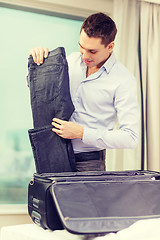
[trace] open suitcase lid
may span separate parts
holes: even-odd
[[[128,227],[138,220],[152,218],[160,218],[160,180],[139,181],[135,181],[120,181],[116,182],[110,181],[87,181],[55,183],[51,186],[50,191],[64,227],[70,232],[77,234],[86,234],[101,233],[116,232]]]

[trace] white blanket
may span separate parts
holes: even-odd
[[[26,224],[24,225],[18,225],[14,226],[2,227],[1,232],[1,236],[0,240],[80,240],[87,239],[85,236],[72,234],[65,230],[57,230],[55,231],[45,230],[38,226],[34,224]],[[111,233],[101,237],[94,237],[91,239],[98,240],[160,240],[160,218],[156,219],[151,219],[138,221],[134,224],[127,228],[116,233]]]

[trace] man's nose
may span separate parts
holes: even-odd
[[[89,59],[89,53],[88,52],[84,50],[82,54],[84,59]]]

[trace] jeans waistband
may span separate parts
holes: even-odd
[[[66,60],[66,55],[64,47],[59,47],[51,51],[49,51],[48,56],[48,57],[50,56],[49,60],[47,61],[51,61],[51,63],[55,62],[55,64],[57,63],[58,65],[58,63],[62,64],[65,63],[65,65],[67,61]],[[30,66],[32,64],[37,67],[37,64],[34,63],[32,55],[29,55],[28,60],[28,66]],[[55,59],[56,54],[57,55],[58,55],[62,57],[61,59],[57,59],[59,58]],[[46,59],[44,57],[44,63]],[[55,58],[50,58],[53,57]],[[42,66],[41,64],[40,66]]]
[[[76,162],[79,162],[93,160],[103,160],[103,151],[105,150],[100,150],[100,151],[84,152],[79,153],[75,154],[75,158]]]
[[[54,56],[58,54],[62,54],[65,58],[66,54],[65,56],[65,49],[63,47],[59,47],[49,52],[49,56]]]

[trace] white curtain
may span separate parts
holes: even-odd
[[[125,65],[133,74],[137,80],[137,90],[138,94],[139,104],[141,106],[140,82],[139,65],[138,52],[139,18],[139,14],[138,5],[137,1],[129,0],[113,0],[113,18],[117,26],[118,30],[115,43],[115,52],[117,59]],[[141,169],[141,122],[140,124],[140,136],[139,143],[136,149],[131,149],[111,150],[107,150],[107,170],[118,170],[137,169]]]
[[[145,126],[146,132],[145,130],[146,153],[146,168],[150,170],[155,170],[160,171],[160,4],[156,4],[147,2],[142,2],[141,0],[140,5],[140,20],[141,54],[142,75],[143,93],[144,110],[145,122]]]
[[[159,4],[152,2],[145,0],[114,0],[113,9],[113,18],[117,24],[118,32],[116,43],[115,52],[119,60],[133,73],[137,80],[139,104],[143,103],[144,129],[144,142],[141,137],[138,146],[135,150],[114,150],[108,151],[107,166],[112,170],[139,169],[141,168],[141,153],[142,147],[141,143],[143,142],[144,146],[144,154],[145,159],[144,169],[160,171],[160,2]],[[140,79],[141,78],[143,94],[143,98],[141,98]]]

